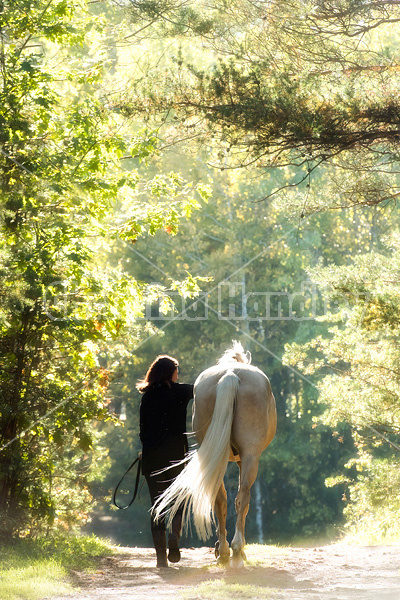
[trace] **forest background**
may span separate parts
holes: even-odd
[[[237,338],[270,379],[278,407],[278,432],[272,445],[262,456],[247,521],[247,540],[272,543],[327,538],[346,532],[377,541],[398,538],[400,425],[398,332],[400,236],[396,199],[399,195],[399,3],[350,0],[326,2],[170,1],[106,2],[21,0],[1,3],[1,267],[0,525],[3,539],[60,531],[94,530],[126,545],[150,545],[147,490],[127,512],[111,509],[111,491],[140,449],[138,422],[140,396],[134,387],[156,355],[165,352],[180,359],[180,381],[191,382]],[[232,529],[237,471],[233,464],[225,478],[231,502],[227,528]]]

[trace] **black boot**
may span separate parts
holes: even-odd
[[[171,562],[176,563],[180,561],[181,557],[179,546],[179,541],[181,533],[182,523],[182,514],[178,513],[173,517],[172,523],[171,532],[168,537],[168,546],[169,550],[168,555],[168,560]]]
[[[157,565],[156,563],[157,568],[161,568],[168,567],[167,555],[166,548],[166,536],[165,531],[152,531],[153,542],[155,547],[157,560]]]

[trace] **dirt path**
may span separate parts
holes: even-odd
[[[252,599],[285,600],[400,600],[400,546],[369,547],[336,544],[312,548],[280,548],[264,546],[251,546],[247,548],[248,563],[241,569],[216,567],[212,549],[184,549],[181,562],[167,569],[155,569],[154,550],[145,548],[122,548],[117,556],[106,559],[98,572],[91,575],[75,574],[81,591],[68,599],[77,600],[195,600],[248,600]]]

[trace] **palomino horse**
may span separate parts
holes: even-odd
[[[197,534],[205,540],[213,533],[211,528],[214,510],[218,521],[216,551],[219,562],[229,562],[230,550],[226,536],[227,496],[223,479],[229,461],[236,461],[240,469],[238,494],[235,502],[237,517],[235,534],[231,544],[234,562],[239,563],[246,558],[243,549],[245,545],[244,528],[250,500],[250,490],[256,478],[260,455],[273,439],[276,429],[276,412],[275,401],[268,378],[257,368],[250,364],[250,355],[245,353],[240,343],[234,341],[232,348],[226,351],[216,365],[202,372],[195,382],[193,413],[193,429],[200,448],[192,452],[186,466],[158,500],[153,509],[156,517],[167,512],[170,523],[179,505],[184,504],[184,521],[187,525],[192,511]]]

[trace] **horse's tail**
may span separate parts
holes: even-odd
[[[164,493],[159,498],[153,508],[154,518],[159,518],[163,513],[168,513],[168,525],[180,506],[184,506],[184,523],[188,526],[191,511],[193,515],[195,528],[200,538],[206,541],[212,534],[213,510],[217,494],[220,487],[227,467],[231,446],[231,433],[235,402],[239,385],[239,378],[229,369],[217,384],[216,399],[213,415],[205,436],[198,450],[193,452],[186,466]]]

